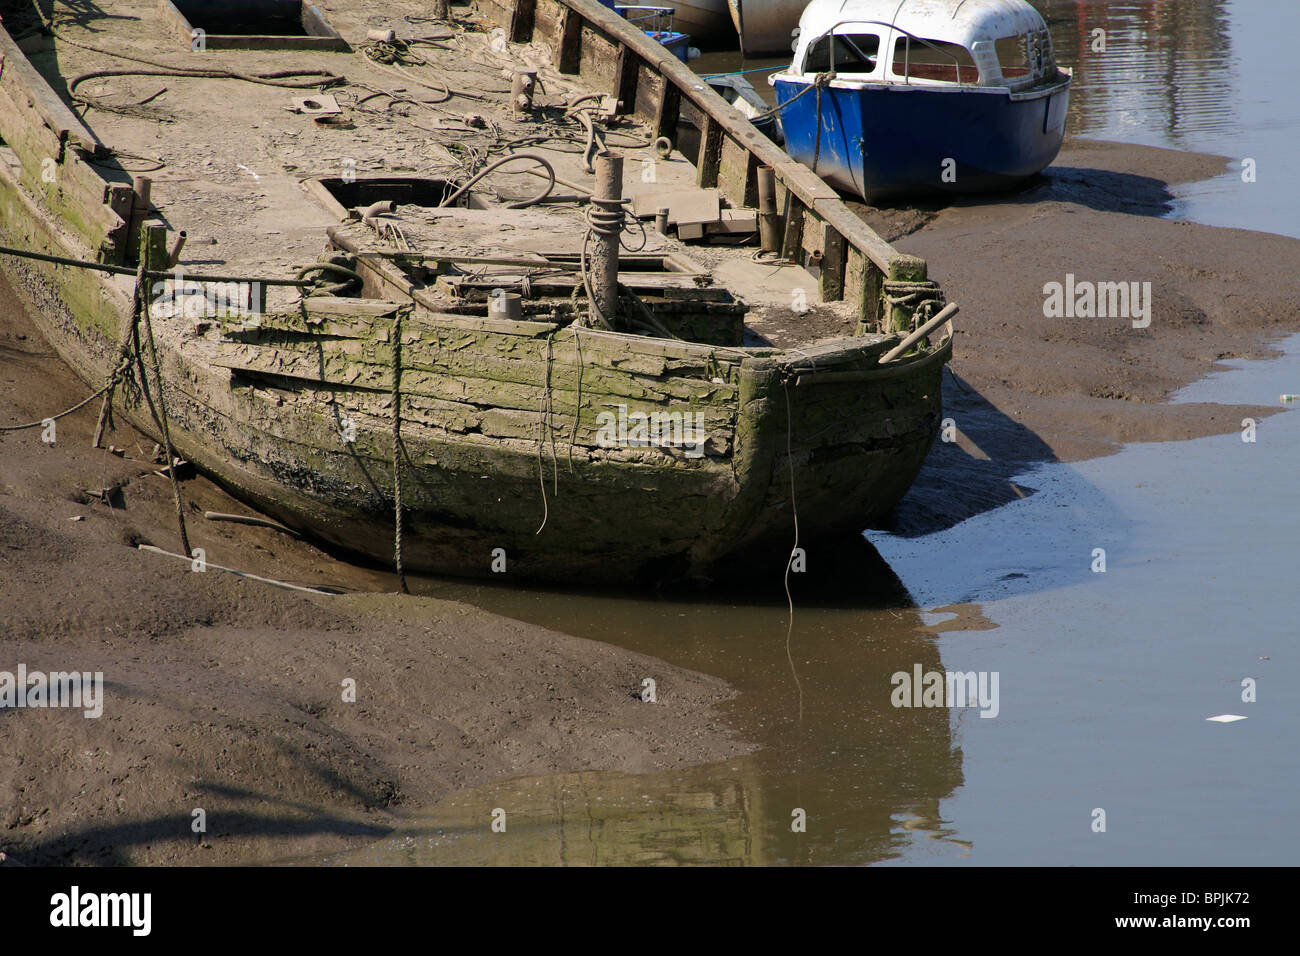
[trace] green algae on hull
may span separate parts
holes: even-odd
[[[690,108],[716,127],[723,148],[696,157],[737,207],[746,201],[758,162],[771,160],[789,200],[785,231],[796,238],[796,259],[815,269],[821,312],[838,332],[785,347],[734,342],[746,304],[702,272],[635,279],[650,310],[696,342],[581,326],[563,279],[542,285],[501,274],[500,284],[522,292],[529,308],[521,320],[494,319],[471,283],[450,298],[440,270],[418,272],[357,225],[330,228],[326,245],[349,254],[370,298],[318,297],[270,304],[264,314],[206,319],[156,306],[154,317],[172,438],[179,452],[247,502],[343,553],[386,564],[394,555],[394,413],[400,411],[405,566],[411,570],[591,583],[707,577],[745,562],[783,562],[797,516],[802,542],[868,525],[886,514],[910,486],[935,436],[940,418],[940,372],[951,351],[951,337],[881,366],[879,359],[916,320],[893,291],[922,289],[910,304],[940,298],[921,260],[898,254],[846,212],[839,200],[729,109],[682,83],[658,46],[587,0],[541,0],[508,8],[514,34],[553,28],[582,55],[559,55],[558,70],[600,91],[605,60],[586,54],[608,44],[627,69],[610,80],[637,90],[625,100],[630,118],[658,131]],[[123,219],[109,204],[120,192],[70,139],[70,111],[35,72],[14,69],[15,47],[0,68],[0,133],[13,161],[0,165],[0,227],[11,244],[42,253],[124,262]],[[51,344],[91,384],[106,380],[119,331],[129,314],[130,286],[123,278],[27,260],[6,260]],[[32,176],[56,144],[56,191],[38,187]],[[443,220],[405,226],[417,242],[444,239]],[[126,410],[141,427],[152,428],[148,406],[137,401]],[[112,142],[115,120],[105,117],[94,133]],[[293,58],[315,66],[325,54],[303,52]]]

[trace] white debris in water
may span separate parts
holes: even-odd
[[[1224,714],[1206,718],[1207,721],[1226,723],[1247,719],[1245,716],[1229,714]]]

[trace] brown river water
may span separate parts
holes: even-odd
[[[1300,416],[1274,415],[1252,443],[1232,434],[1184,442],[1131,445],[1107,459],[1043,465],[1013,479],[1026,497],[933,534],[907,538],[870,531],[860,550],[820,558],[795,585],[792,628],[779,569],[741,596],[586,595],[422,579],[414,588],[580,636],[616,644],[725,678],[740,690],[725,716],[761,749],[743,759],[649,776],[591,773],[514,779],[452,796],[386,841],[328,860],[338,864],[690,863],[781,864],[1287,864],[1296,861],[1299,767],[1289,735],[1300,719],[1296,567]],[[1068,129],[1071,134],[1256,159],[1263,190],[1242,191],[1235,171],[1181,190],[1174,216],[1299,236],[1294,190],[1300,110],[1287,78],[1300,9],[1266,0],[1151,0],[1118,4],[1050,0],[1036,4],[1051,21],[1060,62],[1076,71]],[[1281,359],[1239,363],[1182,391],[1174,401],[1276,404],[1280,393],[1300,392],[1299,335],[1283,342]],[[984,678],[984,695],[966,707],[894,706],[901,676],[969,672]],[[729,54],[708,53],[694,64],[701,73],[762,67]],[[507,812],[509,840],[486,825],[497,807]],[[1089,54],[1095,26],[1107,30],[1106,54]],[[655,706],[672,707],[672,686],[660,686]]]

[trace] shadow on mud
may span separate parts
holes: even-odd
[[[1113,212],[1160,217],[1172,211],[1175,198],[1167,183],[1157,178],[1119,171],[1057,165],[1053,165],[1025,181],[1005,190],[966,195],[940,195],[920,196],[868,206],[848,195],[843,197],[870,225],[891,233],[888,223],[901,217],[919,217],[923,221],[948,208],[980,208],[1011,205],[1038,205],[1051,202],[1074,204],[1102,212]]]
[[[946,529],[975,516],[1027,497],[1035,492],[1015,482],[1015,478],[1041,465],[1060,461],[1048,445],[1035,433],[997,408],[949,368],[944,382],[943,401],[944,417],[953,419],[952,440],[936,440],[914,484],[887,522],[878,529],[912,539]]]

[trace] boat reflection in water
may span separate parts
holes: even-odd
[[[1063,139],[1071,76],[1055,64],[1049,32],[1041,16],[1024,0],[814,0],[804,9],[791,67],[770,78],[781,104],[787,152],[837,187],[872,200],[922,192],[969,192],[1010,186],[1042,170],[1057,156]]]
[[[893,673],[943,670],[934,638],[895,576],[865,540],[856,535],[835,554],[819,549],[809,555],[809,573],[796,581],[794,626],[787,655],[785,601],[780,572],[748,586],[748,594],[769,593],[769,604],[740,603],[740,588],[689,599],[648,601],[600,594],[581,599],[537,591],[531,605],[504,588],[499,593],[521,617],[664,656],[679,664],[726,675],[742,692],[724,707],[729,720],[761,748],[743,758],[697,767],[639,775],[591,772],[517,778],[451,796],[384,841],[327,861],[348,864],[616,865],[621,864],[868,864],[894,856],[921,834],[935,838],[941,851],[957,857],[967,848],[940,818],[940,802],[962,784],[961,752],[954,744],[953,727],[978,711],[892,707]],[[506,813],[506,833],[492,832],[493,810]],[[671,687],[659,687],[659,703],[636,706],[671,706]],[[797,809],[806,812],[806,832],[792,832]],[[558,618],[561,606],[573,617]]]

